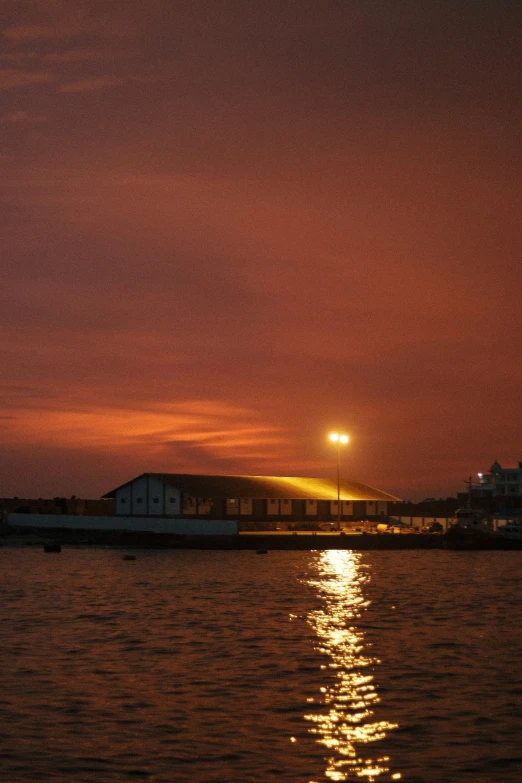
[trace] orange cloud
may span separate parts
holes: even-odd
[[[273,428],[257,423],[253,412],[204,399],[200,405],[195,401],[169,405],[157,405],[148,410],[130,409],[117,409],[106,407],[83,407],[79,409],[62,410],[36,407],[7,410],[2,422],[4,440],[27,444],[32,443],[65,448],[70,447],[90,449],[154,448],[173,442],[198,444],[214,454],[230,451],[234,452],[282,443],[285,438]]]

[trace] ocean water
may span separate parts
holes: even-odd
[[[519,783],[522,779],[522,558],[519,552],[406,551],[361,553],[346,551],[276,552],[136,551],[136,561],[125,561],[121,549],[65,549],[59,554],[44,553],[40,548],[0,548],[0,779],[5,783],[45,781],[131,781],[211,783],[362,781],[399,780],[422,783],[490,782]]]

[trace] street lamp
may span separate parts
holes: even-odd
[[[340,501],[340,453],[341,445],[347,444],[349,440],[349,436],[345,434],[331,433],[329,437],[329,440],[337,444],[337,513],[338,511],[337,517],[338,529],[340,529],[341,508]]]

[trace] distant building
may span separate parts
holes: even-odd
[[[503,468],[497,460],[492,464],[488,473],[478,473],[479,484],[472,487],[472,496],[478,498],[498,498],[503,499],[522,497],[522,462],[518,462],[518,467],[514,468]]]
[[[317,478],[260,476],[226,476],[183,474],[145,473],[108,492],[103,498],[115,500],[115,514],[123,516],[189,518],[199,517],[224,520],[233,518],[242,521],[263,522],[278,521],[335,521],[338,515],[337,496],[337,481]],[[385,517],[388,512],[388,503],[400,500],[385,492],[355,481],[343,481],[340,488],[341,506],[341,518],[346,520]]]

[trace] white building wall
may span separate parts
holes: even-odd
[[[280,511],[279,510],[279,499],[270,498],[266,500],[267,506],[267,515],[279,515]]]
[[[147,504],[147,479],[145,475],[137,478],[131,482],[131,515],[142,515],[146,514]]]
[[[170,486],[157,477],[151,476],[149,477],[141,477],[123,486],[116,491],[115,496],[116,516],[133,514],[159,516],[180,515],[180,491]]]
[[[144,532],[171,534],[200,535],[238,535],[238,520],[230,520],[175,519],[143,517],[99,517],[67,515],[26,514],[10,513],[7,517],[8,524],[15,527],[113,531]]]
[[[315,500],[307,499],[306,502],[305,507],[305,511],[306,515],[311,516],[316,516],[317,514],[317,500]]]
[[[166,515],[179,515],[181,508],[181,498],[179,490],[172,487],[165,483],[164,488],[164,506]]]
[[[127,515],[132,513],[131,502],[131,483],[129,483],[117,490],[115,497],[115,506],[117,515]]]
[[[147,476],[147,514],[155,516],[164,516],[164,482],[157,477],[153,476]]]

